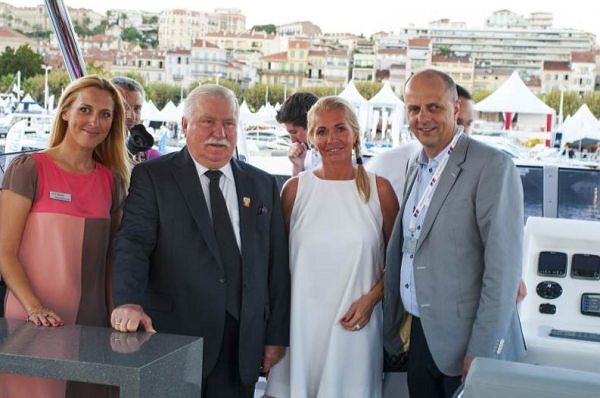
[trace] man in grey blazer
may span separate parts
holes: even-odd
[[[217,85],[203,85],[192,91],[186,99],[182,124],[187,146],[178,152],[138,164],[133,171],[121,229],[114,243],[114,301],[117,306],[110,317],[113,328],[123,332],[134,332],[141,326],[146,330],[203,337],[202,398],[251,398],[260,369],[266,373],[283,355],[289,339],[290,288],[287,243],[277,185],[274,177],[247,164],[232,159],[237,137],[238,103],[232,91]]]
[[[522,186],[515,166],[506,155],[463,134],[456,124],[460,108],[455,85],[449,75],[430,69],[414,74],[405,86],[405,104],[410,128],[424,148],[410,159],[403,201],[388,247],[386,261],[384,309],[385,349],[391,354],[398,354],[403,346],[398,332],[405,313],[413,314],[408,365],[408,383],[411,397],[450,397],[459,386],[475,356],[509,359],[517,359],[526,353],[515,302],[521,271],[523,223],[523,207]]]

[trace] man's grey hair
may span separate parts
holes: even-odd
[[[218,97],[230,100],[234,107],[234,113],[237,120],[239,113],[239,106],[238,101],[233,91],[220,85],[214,84],[204,84],[197,87],[188,94],[184,102],[183,115],[186,119],[190,119],[197,105],[197,102],[200,96],[213,97]]]
[[[404,88],[404,92],[411,81],[413,79],[417,76],[422,75],[426,75],[430,77],[435,76],[441,78],[445,84],[447,93],[449,94],[452,101],[454,102],[458,100],[458,96],[457,91],[456,84],[452,78],[447,74],[441,71],[431,68],[427,68],[419,71],[410,76],[405,83]]]
[[[143,88],[140,83],[133,79],[128,77],[122,76],[116,76],[111,79],[111,81],[114,85],[127,91],[135,91],[140,93],[144,99],[145,93]]]

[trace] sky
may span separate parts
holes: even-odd
[[[276,25],[299,21],[308,20],[320,26],[323,32],[342,32],[371,34],[378,31],[398,31],[399,27],[411,26],[426,26],[427,22],[443,18],[466,22],[468,27],[482,27],[486,17],[496,10],[505,9],[527,16],[531,12],[541,11],[554,13],[554,27],[564,27],[584,30],[595,34],[600,39],[600,0],[495,0],[479,1],[457,0],[427,0],[423,2],[395,0],[296,0],[207,0],[200,1],[186,0],[168,0],[169,8],[184,8],[202,11],[212,11],[216,8],[239,8],[245,16],[248,29],[254,25],[272,23]],[[144,10],[158,12],[166,8],[164,0],[104,0],[99,3],[90,0],[63,0],[67,6],[89,8],[102,13],[109,9],[122,9],[124,4],[126,9]],[[0,0],[7,3],[20,6],[31,6],[41,4],[43,0]]]

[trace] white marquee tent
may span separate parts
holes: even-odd
[[[352,79],[346,86],[343,91],[338,94],[338,97],[345,99],[347,101],[352,105],[353,105],[358,116],[359,124],[361,128],[363,134],[367,131],[367,127],[369,112],[369,104],[367,100],[359,93]]]
[[[142,114],[141,119],[147,121],[160,121],[160,112],[158,109],[150,99],[148,102],[145,102],[142,108]]]
[[[505,129],[510,129],[510,121],[515,114],[536,115],[538,120],[540,115],[546,116],[546,131],[550,130],[552,117],[555,113],[554,109],[547,105],[541,100],[528,88],[515,70],[508,80],[489,96],[475,105],[475,110],[481,112],[488,112],[495,113],[500,112],[504,115],[505,121]]]
[[[172,101],[169,101],[165,106],[160,112],[161,121],[170,122],[179,122],[181,119],[181,115],[177,108]]]
[[[560,129],[563,134],[562,141],[563,143],[572,142],[583,139],[595,139],[600,141],[600,123],[592,113],[586,104],[583,104],[576,113],[565,121]]]
[[[390,133],[395,147],[400,143],[400,131],[401,127],[404,122],[404,104],[394,92],[389,83],[385,82],[383,86],[375,96],[368,101],[370,106],[369,119],[369,127],[372,131],[372,135],[374,136],[381,117],[382,132],[386,133],[388,125],[390,126]]]

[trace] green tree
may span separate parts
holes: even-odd
[[[85,37],[93,35],[92,30],[86,27],[82,26],[76,21],[74,21],[73,24],[73,28],[76,34],[80,37]]]
[[[10,90],[15,81],[15,75],[13,74],[8,74],[0,76],[0,92],[6,92]]]
[[[66,70],[63,69],[51,70],[48,76],[48,80],[50,95],[54,95],[56,99],[55,104],[56,105],[61,94],[64,89],[70,82],[70,78]]]
[[[473,100],[476,103],[488,97],[492,92],[493,91],[487,90],[479,90],[471,94],[473,95],[472,96]]]
[[[439,46],[441,47],[436,47],[434,48],[434,52],[436,55],[447,56],[454,54],[450,47],[446,46]]]
[[[100,34],[104,34],[108,25],[108,22],[105,20],[103,20],[96,26],[91,30],[91,34],[93,35]]]
[[[133,72],[126,72],[121,74],[113,73],[112,72],[112,77],[119,76],[123,76],[128,77],[136,81],[142,85],[142,86],[146,86],[146,80],[141,73]]]
[[[24,80],[22,84],[22,88],[24,92],[30,94],[33,99],[37,101],[41,104],[43,104],[44,96],[44,75],[35,75],[37,76],[30,77]]]
[[[242,96],[242,89],[240,84],[233,80],[220,78],[219,81],[219,85],[228,88],[233,91],[237,98],[241,104]],[[216,78],[208,78],[201,81],[196,81],[191,84],[187,89],[186,93],[188,93],[201,84],[210,83],[216,83]]]
[[[566,115],[572,115],[578,110],[582,103],[581,98],[579,94],[574,92],[564,92],[563,97],[563,114],[566,119]],[[555,109],[558,115],[560,104],[560,97],[561,95],[560,91],[553,91],[543,96],[542,100],[549,106]]]
[[[109,73],[105,72],[102,66],[101,65],[97,65],[91,62],[86,62],[86,71],[88,75],[92,74],[101,76],[106,77],[110,77]]]
[[[128,27],[123,30],[121,37],[124,41],[129,42],[142,42],[144,38],[143,36],[136,28],[132,27]]]
[[[360,94],[366,99],[368,100],[378,93],[383,86],[383,82],[355,82],[355,85]]]
[[[34,31],[25,33],[26,35],[27,36],[31,38],[44,38],[48,39],[50,37],[51,33],[51,31],[47,31],[35,30]]]
[[[5,51],[0,56],[0,76],[9,74],[13,74],[20,70],[23,79],[34,76],[42,72],[43,57],[34,51],[27,45],[21,45],[16,51],[10,47],[6,47]]]
[[[267,86],[268,88],[268,102],[273,105],[277,103],[282,103],[283,99],[284,89],[282,85],[268,85],[262,84],[256,84],[244,92],[243,98],[247,103],[249,107],[255,111],[265,104],[265,99],[267,96]]]
[[[318,97],[320,98],[321,97],[335,95],[343,90],[341,89],[336,90],[334,87],[320,86],[312,86],[314,87],[306,86],[308,87],[303,87],[296,91],[303,92],[308,92],[312,93]],[[288,91],[288,97],[290,94],[289,89]]]
[[[152,100],[158,109],[162,109],[170,100],[177,104],[179,100],[180,96],[180,85],[175,85],[164,83],[151,83],[145,86],[146,96],[146,100]]]
[[[273,24],[266,24],[264,25],[254,25],[251,30],[251,31],[258,32],[265,32],[269,34],[273,34],[276,33],[276,26]]]
[[[148,24],[152,25],[153,24],[157,24],[158,22],[158,16],[154,16],[150,17],[142,17],[142,23],[144,24]]]
[[[586,104],[589,108],[596,118],[600,118],[600,91],[594,91],[594,92],[584,95],[582,102]]]
[[[62,70],[51,71],[48,75],[48,79],[49,95],[55,95],[55,106],[57,105],[57,101],[65,87],[70,83],[70,79],[66,71],[61,69]],[[44,98],[44,88],[45,78],[44,73],[28,78],[23,82],[22,87],[25,93],[29,93],[33,98],[41,104],[43,104]]]

